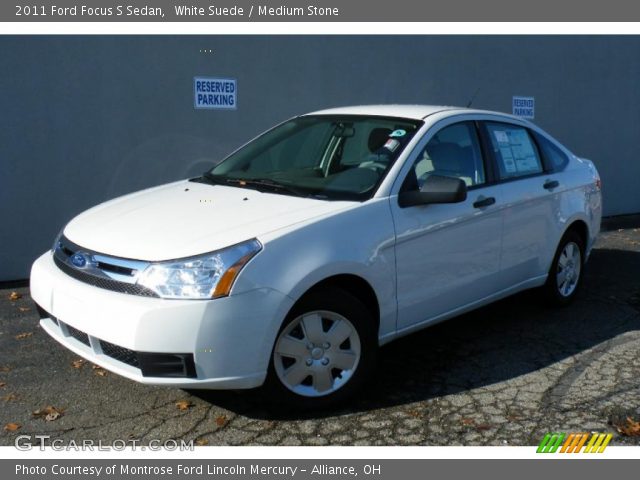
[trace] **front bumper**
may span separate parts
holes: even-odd
[[[34,262],[31,274],[31,295],[35,302],[48,314],[41,321],[42,328],[64,346],[90,361],[124,377],[146,384],[171,386],[181,388],[201,388],[224,389],[257,387],[264,382],[274,341],[278,330],[293,302],[288,296],[269,288],[258,288],[248,292],[214,300],[171,300],[143,297],[109,291],[83,283],[68,276],[54,264],[51,252],[47,252]],[[152,376],[126,357],[127,350],[134,353],[180,355],[185,359],[185,375],[177,377]],[[114,355],[114,346],[123,350],[124,354]],[[193,370],[189,371],[188,358],[192,358]]]

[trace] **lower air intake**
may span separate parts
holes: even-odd
[[[139,368],[139,365],[137,352],[128,349],[105,341],[104,340],[100,340],[101,349],[104,354],[116,360],[129,365],[133,367]]]
[[[67,330],[69,335],[85,345],[90,346],[90,343],[89,338],[87,334],[69,325],[66,325]]]

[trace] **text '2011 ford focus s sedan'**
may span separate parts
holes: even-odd
[[[333,109],[296,117],[257,137],[200,177],[164,185],[117,198],[82,213],[65,226],[52,247],[34,263],[31,275],[31,293],[41,312],[41,327],[67,348],[109,370],[142,383],[188,388],[234,389],[267,386],[272,399],[299,406],[323,407],[349,397],[374,369],[378,346],[411,332],[520,291],[537,287],[555,304],[569,304],[580,287],[583,269],[601,224],[600,178],[592,162],[575,156],[545,132],[525,120],[496,112],[433,106],[374,106]]]

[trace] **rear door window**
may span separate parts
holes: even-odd
[[[527,129],[523,127],[503,123],[487,122],[486,127],[489,140],[497,166],[499,179],[503,180],[533,175],[542,173],[544,169],[539,152]]]

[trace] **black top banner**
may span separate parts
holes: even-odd
[[[530,0],[429,0],[274,0],[122,0],[118,1],[64,0],[18,0],[0,3],[0,22],[292,22],[440,22],[444,21],[503,22],[595,22],[640,21],[640,3],[627,0],[538,0],[534,2]]]

